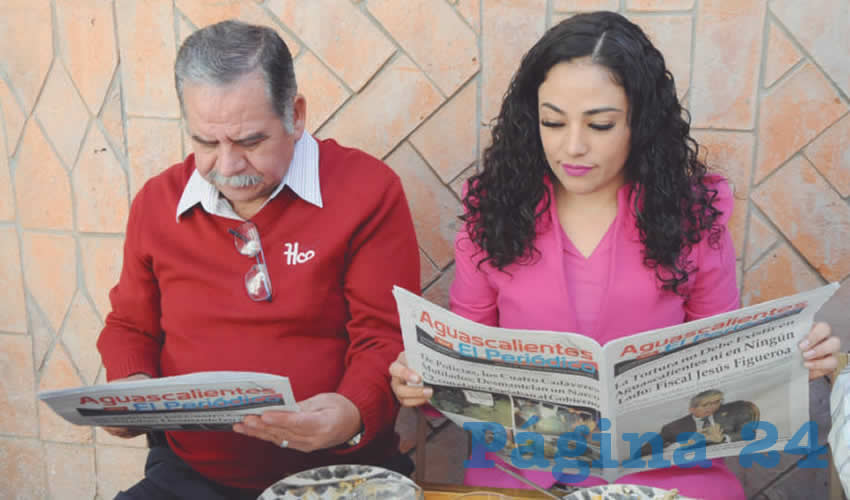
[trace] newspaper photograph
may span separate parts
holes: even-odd
[[[266,373],[215,371],[169,377],[155,378],[40,392],[37,397],[68,422],[77,425],[122,427],[150,430],[208,431],[213,430],[229,431],[234,423],[240,422],[246,415],[258,415],[267,410],[299,411],[288,378]]]
[[[678,325],[619,338],[601,346],[593,339],[575,333],[497,328],[472,322],[401,288],[394,288],[408,364],[434,390],[430,403],[456,424],[470,431],[474,451],[476,445],[516,467],[553,470],[553,474],[592,475],[611,480],[640,470],[698,463],[712,458],[782,449],[791,441],[802,447],[811,446],[805,439],[795,441],[808,429],[808,374],[797,346],[811,328],[815,314],[840,286],[835,283],[809,291]]]

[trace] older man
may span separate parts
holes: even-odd
[[[378,159],[330,140],[318,141],[305,131],[306,101],[297,91],[291,55],[281,38],[272,29],[227,21],[196,31],[181,46],[175,65],[175,83],[195,153],[148,181],[135,197],[129,217],[121,277],[110,295],[113,309],[97,342],[109,380],[177,375],[208,370],[257,371],[289,376],[300,413],[268,411],[234,426],[232,432],[170,432],[150,450],[145,479],[118,498],[252,498],[276,480],[303,469],[334,463],[366,463],[386,465],[396,451],[397,437],[392,429],[398,406],[389,386],[388,366],[403,348],[391,286],[419,290],[419,257],[411,218],[398,177]],[[130,429],[108,429],[124,438],[134,435]]]
[[[665,445],[675,442],[678,434],[696,432],[704,435],[707,445],[737,441],[742,439],[741,434],[745,424],[758,419],[758,411],[753,403],[742,401],[738,401],[724,405],[724,396],[722,391],[712,389],[703,391],[691,398],[688,415],[664,425],[660,431]]]

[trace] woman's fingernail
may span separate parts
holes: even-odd
[[[815,351],[813,350],[809,350],[805,352],[804,351],[803,356],[804,358],[809,359],[815,356]]]
[[[414,375],[409,376],[408,381],[411,383],[417,384],[421,382],[421,380],[419,376],[414,374]]]
[[[433,389],[429,388],[425,389],[424,388],[423,393],[424,397],[429,398],[433,395]]]
[[[809,346],[809,341],[806,339],[804,339],[804,340],[800,342],[799,347],[800,349],[805,351]]]

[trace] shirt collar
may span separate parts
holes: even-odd
[[[323,206],[319,177],[319,150],[317,141],[308,133],[304,132],[296,143],[294,149],[293,156],[288,169],[281,183],[263,204],[263,206],[273,199],[288,185],[295,194],[304,200],[320,208]],[[220,196],[219,190],[200,175],[195,169],[186,185],[179,201],[176,214],[178,224],[180,216],[199,203],[206,212],[230,218],[241,220],[235,213],[227,200]]]

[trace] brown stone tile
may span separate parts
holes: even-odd
[[[80,239],[81,257],[85,287],[97,310],[99,316],[103,322],[111,309],[108,295],[109,291],[116,285],[120,274],[123,257],[123,238],[83,236]]]
[[[6,136],[5,140],[8,155],[11,156],[14,152],[20,139],[24,126],[26,120],[26,116],[20,107],[17,100],[10,89],[2,79],[0,79],[0,111],[5,122]]]
[[[741,2],[737,0],[719,0],[698,3],[692,86],[690,101],[694,127],[709,128],[752,129],[754,123],[759,62],[761,58],[762,35],[766,8],[764,2]]]
[[[423,288],[430,284],[438,276],[440,271],[431,261],[425,252],[420,247],[419,251],[420,257],[420,280]]]
[[[701,158],[711,170],[720,173],[726,177],[733,189],[735,205],[729,225],[736,250],[736,254],[740,256],[743,250],[750,190],[749,188],[755,139],[750,132],[693,131],[693,135],[700,145]]]
[[[72,181],[76,202],[77,230],[83,232],[104,232],[119,233],[125,230],[129,207],[126,176],[106,139],[97,127],[91,127],[80,155],[80,160],[72,172]]]
[[[4,71],[10,78],[10,83],[20,97],[23,105],[23,110],[27,116],[34,106],[51,63],[53,52],[53,40],[50,20],[51,16],[50,0],[3,0],[3,29],[0,29],[0,57]]]
[[[758,128],[759,141],[755,181],[760,182],[817,135],[839,119],[849,109],[822,74],[811,64],[806,64],[766,95],[762,99]]]
[[[113,498],[117,493],[130,487],[143,478],[144,474],[144,465],[148,450],[132,448],[109,446],[99,446],[96,450],[96,463],[98,492],[102,498]]]
[[[647,11],[685,10],[689,10],[694,7],[695,1],[693,0],[626,0],[626,8],[630,10]]]
[[[481,30],[480,3],[481,0],[458,0],[455,6],[456,10],[467,20],[476,34],[480,34]]]
[[[752,199],[821,275],[828,280],[841,280],[850,274],[850,239],[846,237],[850,232],[850,208],[816,171],[806,159],[797,156],[790,162],[753,192]]]
[[[69,230],[73,229],[71,191],[68,173],[62,166],[58,158],[53,152],[35,121],[31,119],[26,128],[19,151],[15,177],[16,202],[21,225],[26,228]]]
[[[822,283],[818,276],[809,269],[805,262],[798,257],[786,244],[781,244],[745,273],[744,277],[741,301],[743,306],[756,304],[807,290],[821,285]]]
[[[32,338],[33,344],[34,367],[39,373],[45,360],[45,356],[53,343],[56,336],[55,332],[49,327],[49,322],[34,300],[27,300],[27,311],[30,323],[29,332]]]
[[[35,386],[32,358],[32,343],[30,338],[25,336],[0,334],[0,413],[3,417],[0,421],[0,433],[20,436],[33,437],[37,435],[37,422],[34,390]]]
[[[94,383],[100,364],[100,356],[96,346],[96,342],[103,325],[96,313],[83,294],[78,292],[75,296],[64,324],[60,336],[70,355],[78,369],[82,378],[82,385],[90,385]]]
[[[435,171],[443,183],[448,183],[458,175],[465,168],[478,157],[476,145],[478,129],[476,118],[476,104],[477,86],[474,80],[469,83],[411,135],[410,141]]]
[[[443,271],[440,277],[423,291],[423,297],[432,302],[444,308],[449,308],[449,293],[450,287],[454,279],[455,269],[453,265],[451,267]]]
[[[400,9],[394,0],[375,0],[368,2],[368,9],[409,55],[432,79],[445,95],[452,95],[466,81],[477,72],[479,67],[477,38],[472,30],[461,20],[447,3],[427,0],[407,0],[404,9]],[[428,32],[428,36],[421,35]]]
[[[395,47],[377,27],[356,7],[349,2],[337,2],[333,0],[314,0],[311,4],[311,8],[304,8],[303,3],[293,0],[270,0],[265,3],[269,10],[278,17],[288,27],[354,91],[359,91],[395,51]],[[333,26],[333,36],[328,36],[328,26]]]
[[[483,36],[481,43],[482,48],[481,85],[481,120],[487,122],[496,117],[501,106],[502,98],[514,73],[518,67],[522,57],[544,33],[545,27],[546,0],[482,0],[482,33],[498,34],[498,36]],[[480,142],[482,150],[489,141],[489,133],[482,130],[482,134],[486,134],[487,139]]]
[[[11,499],[45,499],[48,494],[46,473],[44,464],[45,454],[41,443],[37,440],[0,437],[0,474],[4,479],[0,484],[0,498]]]
[[[399,449],[402,453],[406,453],[412,450],[416,445],[417,415],[418,410],[412,408],[402,407],[399,412],[395,426],[395,430],[399,435],[400,438]]]
[[[800,458],[798,455],[790,455],[785,453],[779,452],[779,463],[774,467],[765,467],[754,461],[745,468],[741,463],[738,456],[727,457],[725,460],[726,465],[737,477],[741,483],[748,498],[752,498],[766,488],[771,482],[776,480],[778,476],[795,467]]]
[[[439,92],[406,56],[399,56],[387,65],[383,71],[360,93],[356,95],[320,129],[319,134],[323,137],[335,138],[343,145],[360,148],[381,159],[436,109],[442,101]],[[367,126],[363,126],[363,118],[370,116],[377,117]],[[381,110],[377,115],[375,110]]]
[[[847,63],[847,55],[850,51],[850,32],[847,28],[850,9],[846,0],[815,0],[804,2],[793,0],[778,0],[770,2],[770,9],[788,29],[797,40],[813,57],[819,65],[843,91],[847,95],[850,91],[850,67]]]
[[[119,44],[120,62],[126,113],[134,116],[179,117],[179,108],[173,85],[173,65],[176,53],[173,12],[172,2],[154,2],[139,0],[115,0],[115,8]]]
[[[10,172],[5,138],[2,133],[2,110],[0,110],[0,221],[11,221],[15,219],[14,197],[12,191],[11,177]]]
[[[100,119],[111,143],[122,154],[126,154],[126,141],[124,127],[124,119],[121,101],[121,91],[120,78],[116,78],[106,96],[101,112]]]
[[[468,443],[467,433],[461,428],[453,423],[449,423],[433,434],[426,445],[426,463],[425,480],[429,482],[448,484],[462,484],[465,470],[463,463],[466,458]]]
[[[295,72],[298,83],[299,92],[304,95],[307,102],[307,130],[312,133],[319,129],[327,120],[348,98],[350,94],[339,80],[327,69],[313,53],[305,52],[295,63]]]
[[[844,198],[850,196],[850,114],[846,114],[843,118],[833,125],[806,147],[805,154],[819,171]]]
[[[828,470],[824,468],[805,469],[797,467],[769,487],[764,490],[763,494],[772,500],[823,499],[828,498]]]
[[[92,428],[87,426],[77,426],[68,422],[53,411],[44,402],[39,402],[39,418],[40,436],[42,440],[73,443],[91,443],[93,439]],[[59,342],[54,348],[45,366],[39,386],[39,391],[43,391],[72,388],[83,385],[72,363],[64,346]]]
[[[676,83],[677,93],[680,98],[687,92],[690,84],[691,62],[691,42],[693,35],[693,24],[691,15],[650,15],[634,14],[629,16],[630,20],[642,28],[652,42],[662,53],[668,70],[673,74]]]
[[[95,451],[93,447],[56,443],[45,443],[47,478],[47,485],[50,496],[55,499],[94,499],[96,494],[95,465]]]
[[[763,83],[764,87],[769,87],[796,64],[803,57],[782,29],[774,22],[770,22],[768,28],[767,53],[765,59],[765,69]]]
[[[745,252],[746,258],[745,268],[749,268],[770,248],[779,240],[779,236],[764,218],[754,211],[750,219],[749,235]]]
[[[68,70],[89,110],[96,114],[100,108],[117,64],[117,52],[115,38],[115,26],[112,9],[112,2],[108,0],[67,0],[56,3],[57,32],[59,39],[59,50]]]
[[[70,236],[64,235],[24,232],[23,237],[23,266],[26,287],[46,316],[53,331],[59,330],[77,285],[76,266],[76,251],[74,239]]]
[[[576,12],[588,11],[607,10],[617,11],[619,7],[619,0],[552,0],[553,10],[563,12],[563,11]]]
[[[411,209],[419,245],[439,268],[443,268],[454,259],[453,239],[457,231],[457,217],[461,212],[460,205],[449,188],[442,184],[433,172],[408,143],[404,143],[386,159],[387,163],[401,178],[406,196]]]
[[[128,154],[130,169],[130,194],[132,198],[149,178],[163,171],[172,165],[182,160],[181,131],[181,122],[177,120],[170,120],[132,117],[127,120]]]
[[[17,235],[14,226],[0,226],[0,283],[4,283],[0,294],[0,331],[23,333],[27,333],[27,320],[26,307],[21,270],[21,262]]]

